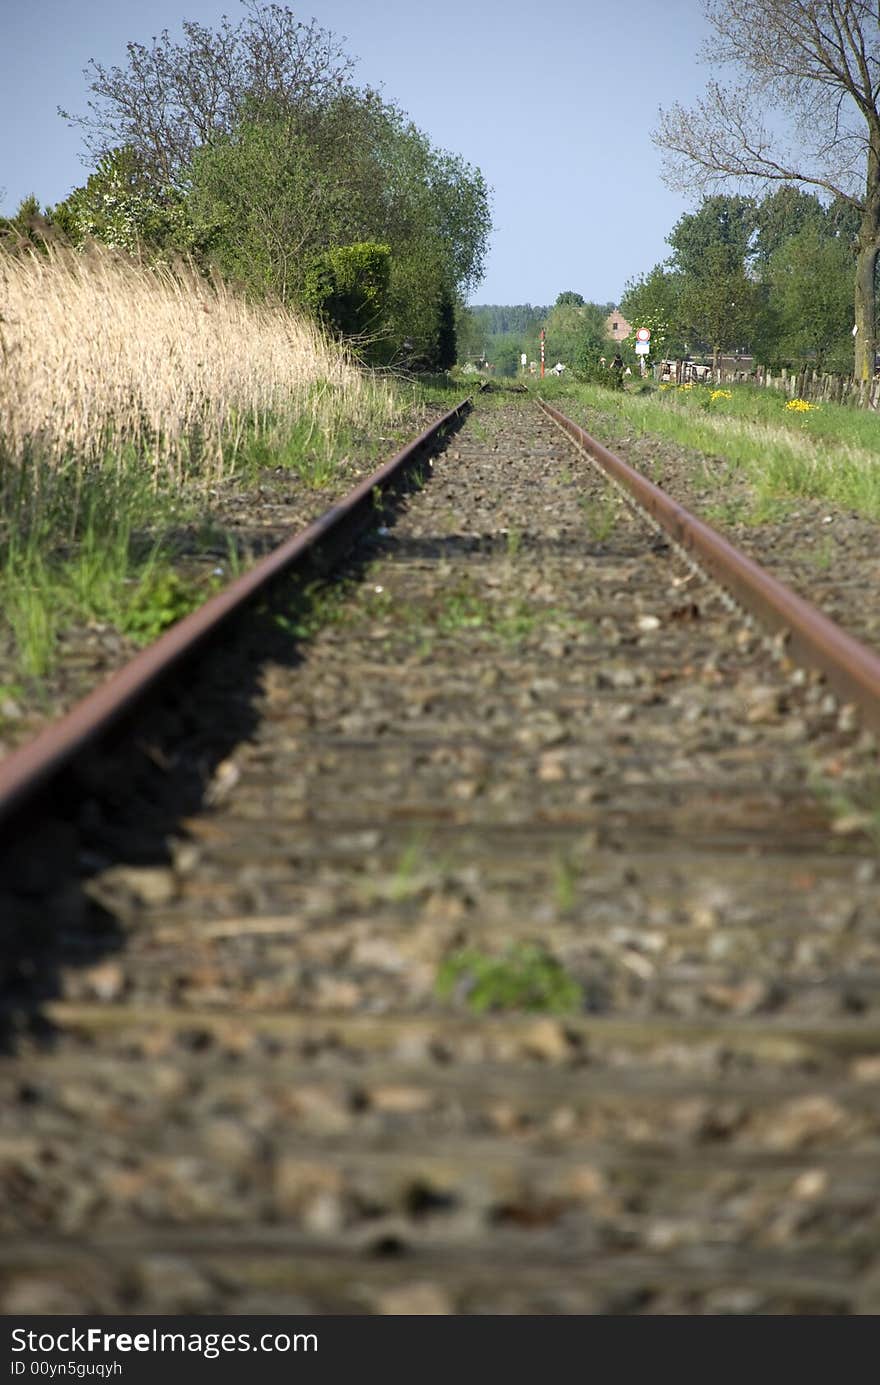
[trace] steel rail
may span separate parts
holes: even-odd
[[[196,610],[178,622],[41,733],[0,761],[0,824],[25,804],[56,774],[128,712],[166,676],[232,616],[281,575],[303,565],[346,550],[374,517],[373,495],[384,488],[394,489],[422,456],[444,433],[460,422],[472,405],[470,396],[442,416],[307,527],[297,532]]]
[[[536,399],[547,416],[634,498],[680,547],[743,607],[774,632],[784,632],[786,653],[796,662],[821,671],[838,697],[857,706],[866,725],[880,733],[880,655],[854,638],[808,601],[796,594],[717,532],[546,401]]]

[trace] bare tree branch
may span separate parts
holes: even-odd
[[[173,184],[195,150],[231,132],[246,100],[271,101],[300,119],[321,110],[349,84],[355,64],[333,34],[319,27],[316,21],[301,23],[287,6],[242,0],[245,17],[235,26],[225,15],[216,31],[190,20],[183,22],[183,40],[176,43],[165,29],[150,44],[128,43],[126,64],[107,67],[92,59],[84,71],[92,94],[85,116],[59,113],[83,131],[89,156],[97,160],[119,146],[130,146],[162,183]]]

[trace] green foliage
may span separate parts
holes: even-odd
[[[687,351],[751,350],[760,362],[769,365],[808,363],[820,368],[851,369],[852,340],[853,242],[859,223],[859,212],[839,197],[826,206],[816,196],[785,185],[758,201],[748,197],[707,197],[696,212],[681,217],[667,239],[674,253],[669,260],[627,284],[620,308],[633,324],[651,328],[651,358],[685,355]]]
[[[762,303],[761,287],[740,267],[728,267],[730,262],[727,248],[721,245],[709,245],[703,253],[701,273],[684,277],[679,300],[680,321],[685,330],[710,346],[714,352],[726,349],[740,349],[748,343],[756,317]]]
[[[0,243],[6,248],[15,249],[29,247],[40,249],[56,237],[50,221],[51,215],[50,209],[46,209],[45,213],[41,213],[36,196],[32,194],[23,199],[14,216],[10,218],[0,217]]]
[[[579,305],[571,300],[580,296],[568,293],[560,295],[546,319],[546,356],[548,367],[558,361],[585,374],[598,365],[599,357],[610,353],[612,346],[605,334],[606,306],[582,301]]]
[[[667,281],[665,285],[655,276],[654,290],[670,293],[670,306],[674,303],[674,323],[681,335],[705,344],[715,353],[727,348],[740,349],[749,342],[755,320],[763,302],[759,287],[747,271],[746,262],[752,250],[758,223],[757,206],[753,198],[720,196],[705,198],[698,211],[681,217],[667,239],[674,252],[672,266],[676,276],[674,286]]]
[[[578,502],[591,537],[596,543],[601,543],[608,539],[614,531],[620,518],[620,506],[614,495],[604,493],[599,496],[590,495],[581,497]]]
[[[473,306],[468,309],[468,315],[473,322],[476,335],[482,339],[509,333],[519,338],[536,337],[551,308],[524,304],[522,305],[481,305]]]
[[[521,355],[524,350],[529,351],[525,344],[526,338],[519,334],[506,333],[488,339],[485,349],[486,358],[493,367],[497,376],[510,378],[516,376],[521,368]],[[535,347],[532,345],[531,352],[534,359]]]
[[[800,232],[782,242],[770,259],[767,275],[775,316],[777,350],[790,360],[812,359],[818,369],[849,370],[852,352],[851,328],[853,308],[852,279],[853,269],[852,254],[844,241],[824,235],[821,227],[814,222],[806,224]]]
[[[140,643],[146,644],[158,637],[163,631],[198,607],[204,599],[205,593],[183,579],[170,568],[151,568],[139,583],[123,616],[122,629]]]
[[[805,192],[791,185],[782,185],[758,204],[756,217],[757,233],[755,240],[755,260],[760,270],[766,269],[772,258],[787,241],[803,232],[807,227],[824,228],[828,226],[828,214],[816,195]]]
[[[752,245],[757,226],[757,208],[753,197],[719,195],[705,198],[697,212],[681,216],[666,240],[673,249],[676,267],[685,277],[699,279],[709,276],[704,256],[711,251],[713,258],[712,271],[728,275],[741,272]]]
[[[177,522],[179,515],[170,513],[171,498],[154,492],[147,469],[133,465],[112,475],[96,469],[79,469],[60,475],[35,461],[19,496],[10,487],[11,476],[5,475],[4,522],[0,527],[0,637],[11,635],[19,668],[31,677],[40,677],[52,667],[58,636],[65,628],[94,622],[124,630],[129,606],[136,608],[132,631],[137,636],[143,599],[139,586],[150,585],[159,566],[159,543],[133,540],[133,527],[145,528],[149,521]],[[132,579],[140,583],[132,595]],[[40,492],[37,506],[33,491]]]
[[[196,223],[217,225],[213,254],[222,272],[256,294],[271,293],[285,303],[303,302],[306,276],[316,257],[333,246],[367,239],[355,232],[355,226],[366,219],[365,202],[377,170],[371,169],[367,135],[358,102],[342,96],[303,130],[288,112],[274,104],[248,104],[234,130],[197,151],[187,172],[187,204]]]
[[[457,357],[456,306],[453,294],[447,288],[441,288],[437,306],[438,323],[436,341],[436,349],[433,362],[429,367],[437,371],[449,370],[455,364]]]
[[[493,366],[496,375],[510,377],[516,376],[521,368],[520,359],[523,352],[529,360],[537,360],[539,352],[539,332],[549,313],[551,308],[525,305],[480,305],[467,308],[460,316],[458,324],[458,358],[461,362],[486,360]]]
[[[561,1014],[577,1011],[583,1005],[582,987],[545,948],[537,944],[514,944],[501,956],[492,956],[472,948],[460,950],[447,957],[441,965],[436,982],[436,993],[441,1000],[460,995],[474,1012],[517,1010]]]
[[[345,336],[364,338],[380,329],[387,305],[391,262],[390,246],[371,242],[363,242],[352,245],[335,247],[324,252],[315,262],[307,274],[305,285],[305,299],[313,309],[333,327]]]
[[[391,245],[393,253],[390,293],[390,344],[396,354],[391,358],[421,370],[436,371],[451,363],[451,319],[456,301],[480,279],[491,223],[487,188],[480,172],[449,153],[433,150],[424,134],[398,116],[388,119],[380,152],[384,176],[383,238]]]
[[[145,172],[139,156],[130,148],[122,148],[106,153],[84,186],[73,191],[66,200],[54,208],[50,214],[54,226],[75,246],[90,237],[133,254],[162,252],[204,254],[210,248],[214,227],[194,222],[183,195],[173,189],[157,186]]]

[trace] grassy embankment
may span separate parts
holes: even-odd
[[[737,518],[755,523],[775,517],[789,505],[807,497],[837,504],[874,519],[880,518],[880,418],[875,412],[826,403],[801,407],[776,390],[744,385],[717,388],[703,385],[646,387],[638,384],[621,391],[570,383],[545,382],[544,394],[549,398],[576,400],[583,409],[609,421],[610,427],[641,435],[656,435],[713,459],[713,479],[722,498],[727,482],[747,483],[753,501]]]
[[[382,437],[381,451],[413,409],[413,391],[364,374],[311,324],[277,305],[248,303],[221,284],[211,285],[188,271],[145,267],[96,248],[83,256],[66,252],[0,257],[0,649],[5,667],[35,678],[50,668],[61,631],[97,623],[144,642],[205,597],[205,584],[181,579],[170,564],[183,529],[197,545],[199,525],[210,531],[210,514],[220,483],[253,481],[266,466],[287,468],[307,488],[331,485],[338,461],[349,452],[372,456],[368,439]],[[225,571],[239,560],[231,547]]]

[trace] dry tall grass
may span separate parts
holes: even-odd
[[[249,425],[309,418],[320,432],[343,425],[374,426],[393,412],[391,392],[364,377],[335,345],[310,324],[279,305],[249,303],[222,284],[210,284],[189,268],[147,267],[94,245],[84,253],[62,250],[16,256],[0,250],[0,444],[8,465],[30,458],[59,467],[131,456],[132,447],[153,466],[157,480],[182,479],[194,470],[214,479]]]

